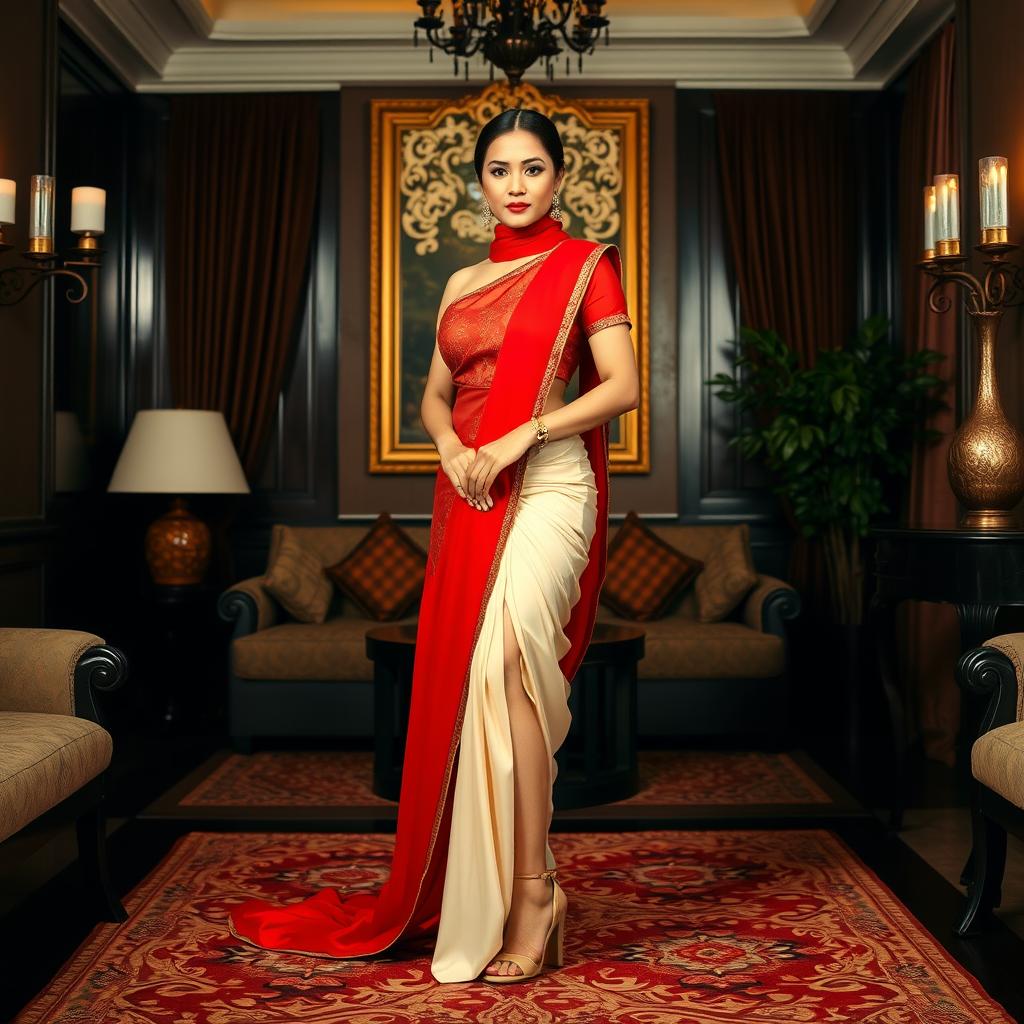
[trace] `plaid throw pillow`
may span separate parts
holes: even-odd
[[[743,523],[730,530],[708,555],[705,569],[694,586],[698,605],[698,621],[706,623],[720,621],[731,612],[758,582],[759,577],[753,564],[749,541],[749,524]]]
[[[368,616],[379,621],[387,621],[400,618],[422,594],[427,557],[426,552],[395,523],[387,512],[381,512],[371,529],[344,558],[323,570],[342,592],[353,599]]]
[[[262,582],[264,589],[274,597],[288,613],[301,622],[322,623],[326,617],[332,594],[331,582],[324,577],[322,564],[318,556],[303,544],[294,530],[284,526],[273,563],[268,568]]]
[[[642,621],[658,618],[672,600],[696,578],[703,568],[703,562],[679,551],[645,526],[636,512],[631,509],[609,545],[606,578],[600,596],[601,601],[621,617]]]

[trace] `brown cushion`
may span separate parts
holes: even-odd
[[[681,552],[648,529],[634,510],[630,510],[609,545],[606,577],[599,600],[621,617],[645,622],[661,615],[675,596],[684,590],[700,574],[704,563]]]
[[[333,593],[331,582],[324,574],[323,566],[319,558],[300,541],[296,532],[288,527],[283,527],[280,540],[271,563],[263,579],[263,586],[294,618],[304,622],[321,623],[325,620]]]
[[[326,568],[325,572],[343,593],[353,599],[370,617],[379,621],[389,621],[401,617],[421,596],[424,581],[427,553],[395,523],[387,512],[382,512],[372,527],[354,548],[340,561]]]
[[[356,681],[372,682],[374,676],[374,664],[366,653],[366,633],[373,623],[361,613],[357,615],[331,614],[323,624],[311,624],[289,621],[231,640],[231,662],[234,675],[240,679],[285,681],[290,680]],[[397,623],[416,623],[418,617],[414,614],[400,619]],[[354,602],[342,601],[353,608]]]
[[[696,679],[773,678],[783,673],[785,665],[785,646],[781,637],[763,633],[740,622],[728,621],[706,624],[671,613],[666,616],[643,625],[645,636],[645,655],[637,664],[638,680],[669,679]],[[629,620],[615,615],[603,606],[598,609],[597,621],[629,626]],[[292,624],[292,628],[313,629]]]
[[[726,533],[708,555],[704,569],[696,580],[695,589],[698,605],[698,621],[704,623],[720,621],[736,607],[758,582],[758,575],[754,567],[749,542],[749,525],[743,522]]]

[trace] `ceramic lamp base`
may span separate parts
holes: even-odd
[[[169,510],[151,524],[147,531],[145,543],[145,556],[153,582],[158,585],[192,585],[201,583],[208,567],[210,555],[210,532],[206,524],[193,515],[182,498],[175,498]]]

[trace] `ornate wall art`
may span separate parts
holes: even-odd
[[[524,83],[514,92],[503,82],[457,100],[379,99],[371,104],[370,399],[369,471],[374,472],[435,472],[439,458],[419,419],[419,407],[436,337],[436,318],[444,285],[453,271],[486,258],[493,229],[483,229],[478,212],[482,194],[473,167],[473,150],[480,127],[504,109],[521,105],[541,110],[557,124],[565,148],[566,176],[560,193],[564,228],[573,236],[617,244],[623,260],[624,289],[633,324],[632,336],[641,379],[640,407],[622,415],[611,426],[611,472],[649,472],[648,274],[649,252],[648,100],[631,98],[567,100]],[[567,403],[578,395],[575,376],[564,395]]]

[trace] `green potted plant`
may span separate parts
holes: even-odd
[[[913,440],[936,440],[942,432],[922,426],[934,411],[948,406],[939,396],[946,383],[926,370],[944,355],[926,347],[906,356],[887,341],[889,319],[878,313],[864,320],[854,340],[842,347],[819,349],[814,368],[799,368],[795,352],[772,330],[742,329],[742,352],[735,364],[736,374],[719,373],[704,383],[717,386],[717,396],[754,415],[730,441],[747,459],[761,459],[773,478],[773,490],[787,504],[802,534],[823,543],[834,620],[841,625],[860,626],[864,601],[861,543],[873,518],[890,510],[884,500],[886,483],[909,472]]]

